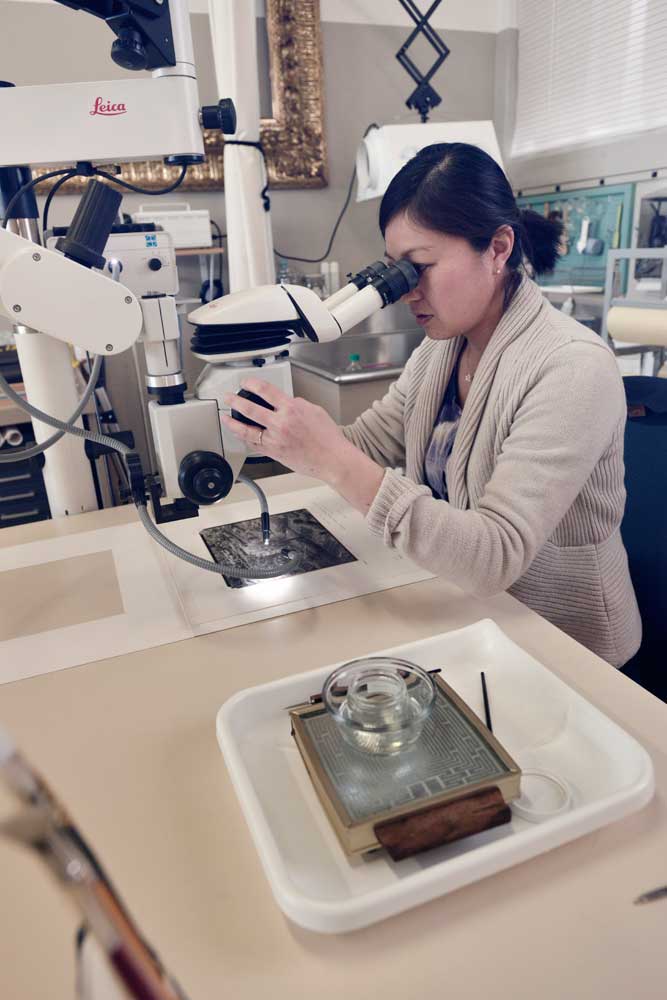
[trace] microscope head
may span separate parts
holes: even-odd
[[[188,319],[196,328],[191,342],[192,354],[214,364],[283,353],[292,343],[308,341],[323,343],[334,340],[380,309],[396,301],[417,285],[420,275],[412,262],[401,260],[388,265],[378,262],[354,276],[342,290],[323,302],[313,290],[300,285],[285,284],[262,286],[226,295],[199,308],[189,314]]]
[[[217,363],[277,354],[288,348],[291,343],[308,341],[325,342],[336,339],[342,334],[340,327],[317,294],[312,290],[300,285],[266,285],[229,294],[198,308],[188,315],[188,319],[196,328],[191,342],[192,354],[211,363]]]

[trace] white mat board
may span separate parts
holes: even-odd
[[[154,542],[139,523],[98,530],[0,549],[0,572],[93,552],[112,551],[125,613],[0,642],[0,684],[156,646],[431,578],[430,574],[386,546],[368,531],[363,518],[328,488],[318,487],[270,497],[270,511],[276,513],[306,507],[357,558],[356,562],[291,577],[280,578],[237,589],[229,588],[220,576],[198,569],[168,554]],[[198,517],[161,526],[161,530],[181,546],[205,558],[211,558],[199,532],[204,528],[259,517],[256,499],[203,508]]]

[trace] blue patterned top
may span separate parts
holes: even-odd
[[[425,452],[424,465],[425,483],[429,485],[435,498],[447,500],[448,496],[446,481],[447,464],[451,455],[462,412],[462,408],[458,400],[458,360],[445,390],[443,401],[437,416],[429,443]]]

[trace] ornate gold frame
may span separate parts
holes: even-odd
[[[265,152],[270,188],[314,188],[326,186],[328,182],[326,148],[323,119],[323,84],[319,0],[266,0],[271,86],[274,117],[261,120],[260,136]],[[206,162],[190,167],[178,190],[213,191],[223,187],[223,138],[221,132],[204,130]],[[160,189],[178,177],[178,169],[166,167],[160,160],[121,164],[123,180],[147,189]],[[67,184],[64,193],[80,190],[85,182],[74,179]],[[53,182],[48,182],[39,188],[44,192]]]

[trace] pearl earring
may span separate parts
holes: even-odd
[[[498,275],[499,273],[500,275],[500,268],[498,268],[494,270],[494,274]]]

